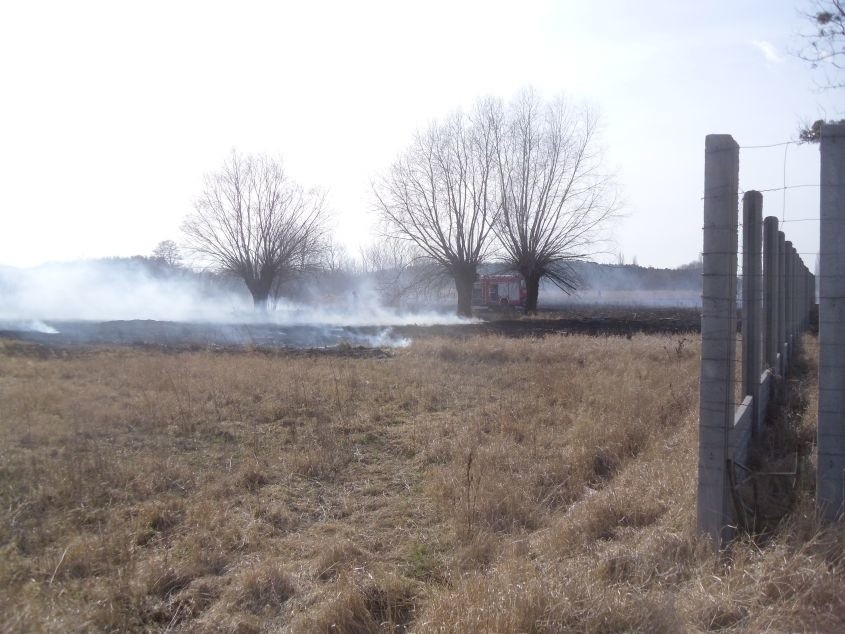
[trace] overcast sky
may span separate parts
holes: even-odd
[[[340,238],[352,249],[370,238],[371,178],[388,167],[419,127],[486,94],[508,97],[529,84],[548,97],[562,94],[591,103],[601,114],[607,163],[617,171],[627,214],[615,230],[619,250],[642,265],[675,266],[695,259],[700,251],[704,140],[707,133],[731,133],[742,146],[771,144],[795,138],[800,122],[842,114],[842,93],[819,92],[820,77],[792,54],[801,46],[802,1],[645,1],[379,2],[76,2],[4,2],[0,13],[0,265],[29,266],[48,261],[149,253],[161,239],[180,239],[179,226],[199,193],[203,174],[218,167],[231,150],[277,154],[302,184],[327,187]],[[818,184],[818,146],[743,150],[739,185],[744,189],[779,187],[789,185]],[[818,187],[789,189],[785,207],[786,219],[818,217]],[[787,232],[812,268],[818,244],[817,221],[788,223]],[[764,215],[784,213],[782,192],[765,193]]]

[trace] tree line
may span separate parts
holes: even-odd
[[[523,275],[527,286],[526,312],[536,311],[540,282],[545,277],[567,291],[575,290],[576,279],[570,264],[596,254],[606,244],[607,230],[618,209],[615,185],[603,162],[595,113],[561,98],[544,102],[534,91],[525,90],[508,103],[491,97],[479,100],[468,112],[456,112],[416,133],[404,152],[373,183],[373,200],[381,242],[362,254],[363,266],[399,274],[410,266],[449,277],[457,292],[457,314],[471,315],[472,288],[482,263],[494,261]],[[325,193],[319,189],[305,190],[288,175],[277,158],[232,153],[221,169],[205,177],[203,190],[182,227],[188,249],[210,266],[242,278],[259,309],[288,281],[303,272],[337,266],[337,248],[332,244]]]

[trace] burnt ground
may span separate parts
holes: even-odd
[[[19,353],[47,355],[72,354],[90,346],[129,346],[168,351],[211,349],[224,351],[248,348],[266,353],[283,352],[287,354],[326,354],[346,356],[375,356],[387,354],[383,349],[401,345],[409,340],[436,336],[462,339],[480,335],[499,335],[509,337],[540,337],[552,334],[583,334],[595,336],[630,336],[634,334],[674,334],[700,331],[700,310],[696,308],[578,306],[574,308],[540,312],[537,316],[525,317],[516,312],[493,312],[480,315],[476,323],[424,326],[411,325],[387,327],[378,326],[354,327],[307,325],[183,323],[148,320],[113,321],[105,322],[82,321],[48,322],[58,333],[0,330],[0,339],[6,339],[6,353],[16,350],[9,345],[16,341],[32,344],[20,349]]]
[[[596,336],[628,336],[639,333],[648,334],[673,334],[700,331],[700,308],[584,306],[557,310],[542,310],[535,316],[526,318],[515,312],[498,312],[480,316],[481,322],[456,326],[409,326],[393,329],[398,333],[411,338],[429,336],[441,336],[464,337],[485,334],[513,337],[534,337],[555,334],[580,334]]]

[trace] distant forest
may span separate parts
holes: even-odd
[[[585,290],[621,291],[626,290],[678,290],[701,291],[701,269],[698,263],[689,264],[675,269],[644,267],[636,265],[615,265],[590,262],[576,262],[572,267],[580,281],[579,288]]]

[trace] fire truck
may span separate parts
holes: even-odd
[[[526,282],[520,273],[513,274],[480,275],[473,286],[472,305],[476,307],[524,307],[527,296]]]

